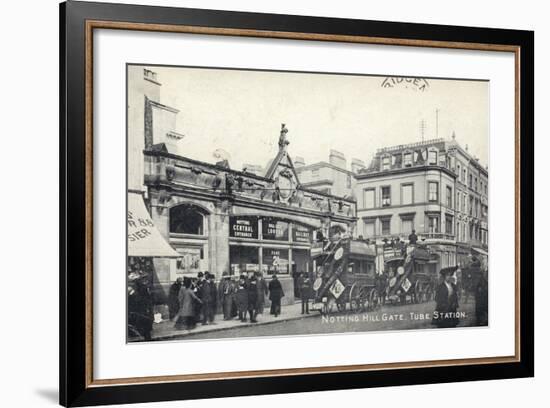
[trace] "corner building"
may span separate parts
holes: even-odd
[[[488,233],[487,212],[488,171],[467,150],[460,147],[453,134],[452,140],[439,139],[378,149],[370,165],[356,174],[356,194],[359,220],[356,233],[358,237],[382,244],[386,240],[398,238],[406,242],[413,229],[421,240],[428,244],[434,256],[426,267],[434,272],[444,267],[460,264],[470,253],[471,246],[486,254]]]

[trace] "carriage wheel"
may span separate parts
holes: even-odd
[[[357,312],[364,311],[368,300],[368,296],[364,287],[360,286],[355,282],[351,288],[349,296],[350,308],[351,312]]]
[[[351,288],[350,291],[349,297],[350,309],[353,313],[359,311],[360,307],[361,307],[359,301],[360,293],[360,289],[357,285],[357,283],[354,283]]]
[[[381,307],[381,303],[380,296],[378,292],[374,287],[370,292],[369,295],[369,302],[370,310],[377,310]]]

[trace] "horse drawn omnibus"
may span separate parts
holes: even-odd
[[[335,311],[344,311],[348,309],[357,312],[361,311],[374,310],[380,307],[380,281],[375,269],[375,251],[368,246],[365,242],[348,238],[342,238],[332,242],[327,242],[324,246],[313,251],[317,266],[317,276],[313,284],[314,296],[314,302],[313,309],[325,314],[329,314]]]

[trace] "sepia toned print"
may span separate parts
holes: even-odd
[[[489,321],[488,300],[488,81],[466,80],[206,68],[127,65],[127,164],[128,211],[127,312],[127,341],[185,340],[487,326]]]

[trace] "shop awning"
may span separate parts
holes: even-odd
[[[129,192],[128,197],[127,229],[128,249],[128,256],[151,257],[181,257],[182,255],[177,253],[165,240],[155,226],[144,204],[141,194]]]
[[[482,255],[488,256],[489,255],[488,252],[480,248],[474,247],[473,246],[473,250],[477,252]]]

